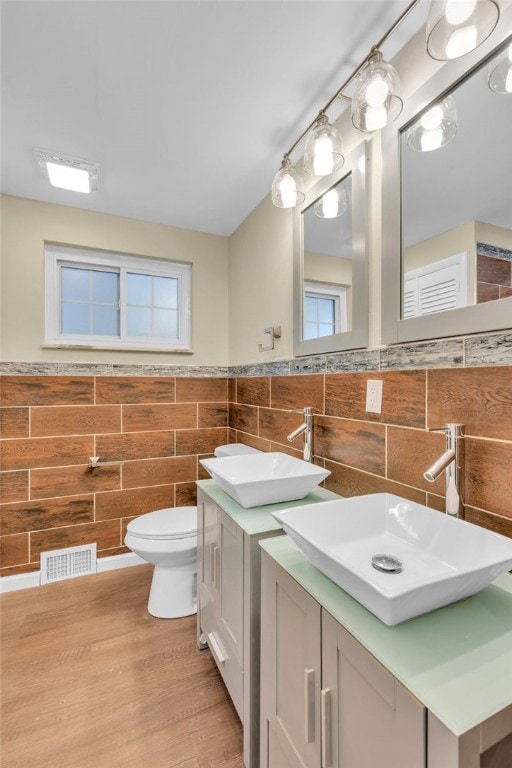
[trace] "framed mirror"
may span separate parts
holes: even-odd
[[[294,211],[294,355],[301,356],[366,347],[368,340],[368,272],[366,246],[366,226],[368,205],[366,195],[367,144],[363,141],[347,158],[337,176],[323,179],[310,189],[303,204]]]
[[[512,326],[512,157],[509,135],[512,121],[512,62],[510,28],[505,13],[495,34],[477,50],[457,61],[448,62],[406,103],[398,125],[390,126],[383,134],[383,342],[388,343],[427,339],[508,328]],[[498,32],[508,28],[508,37]]]

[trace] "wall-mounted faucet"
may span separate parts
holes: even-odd
[[[430,482],[434,482],[444,470],[446,474],[446,485],[445,512],[451,516],[463,518],[464,512],[464,424],[450,423],[441,428],[435,428],[428,431],[444,431],[446,436],[446,450],[424,473],[425,479]]]
[[[299,413],[304,414],[304,422],[287,436],[287,440],[291,442],[296,439],[299,435],[304,434],[304,438],[303,457],[305,461],[311,462],[313,458],[313,407],[306,407],[302,409],[293,409],[288,412]]]

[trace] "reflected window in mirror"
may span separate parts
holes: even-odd
[[[511,6],[503,10],[496,30],[480,48],[459,59],[445,63],[405,101],[403,113],[395,124],[382,132],[382,231],[383,241],[382,296],[382,343],[407,342],[507,329],[512,326],[512,158],[510,138],[512,119],[512,56],[511,47],[512,10]]]
[[[294,231],[294,351],[296,355],[321,353],[367,346],[367,290],[366,234],[365,159],[365,141],[349,155],[343,168],[334,184],[324,178],[309,191],[305,203],[295,214]]]

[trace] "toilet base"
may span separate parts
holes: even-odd
[[[155,565],[150,591],[147,609],[152,616],[159,618],[179,618],[197,613],[197,580],[195,568],[166,567],[162,565]]]

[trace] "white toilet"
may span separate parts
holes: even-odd
[[[128,523],[125,545],[136,554],[155,566],[152,581],[147,609],[151,615],[161,618],[177,618],[197,613],[196,587],[197,573],[197,506],[189,506],[161,509],[141,516]]]

